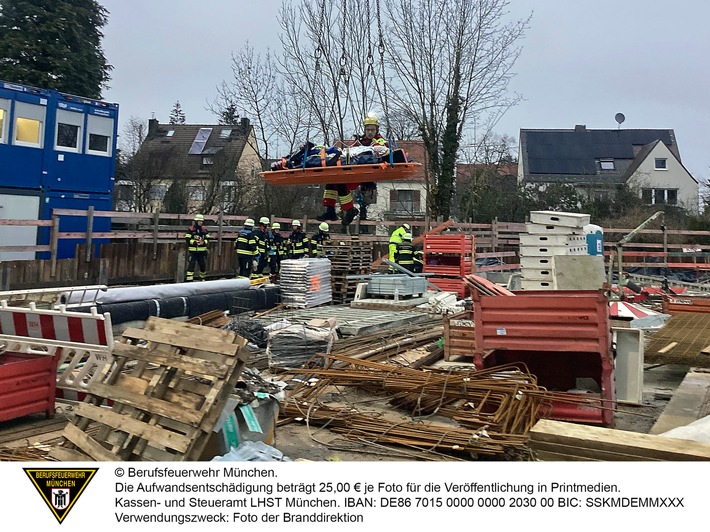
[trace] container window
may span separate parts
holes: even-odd
[[[70,124],[58,123],[57,126],[57,131],[56,148],[69,148],[74,150],[78,150],[79,126]]]
[[[85,116],[83,113],[58,109],[57,112],[57,122],[55,134],[55,149],[59,151],[80,152],[82,143],[82,134]]]
[[[105,156],[113,156],[114,119],[92,115],[88,115],[87,120],[87,127],[88,139],[86,153],[94,155]]]
[[[15,145],[39,148],[43,148],[43,142],[45,115],[46,108],[44,106],[22,102],[15,102],[14,141]]]
[[[6,129],[9,115],[10,101],[6,99],[0,99],[0,143],[6,143],[7,134]]]

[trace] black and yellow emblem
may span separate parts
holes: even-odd
[[[24,470],[60,524],[61,524],[99,468],[82,469],[64,468],[43,469],[24,468]]]

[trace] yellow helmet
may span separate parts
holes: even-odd
[[[267,225],[270,223],[270,219],[267,217],[261,217],[259,221],[260,224]]]
[[[274,230],[280,230],[281,227],[279,222],[274,222],[271,228]]]
[[[200,214],[195,214],[194,219],[196,221],[204,221],[204,215]]]
[[[301,222],[298,220],[293,220],[292,222],[292,226],[296,226],[299,227],[301,226]]]
[[[375,115],[371,114],[367,114],[369,115],[365,117],[364,122],[364,126],[370,125],[374,125],[379,127],[379,123],[378,119]]]
[[[326,222],[322,222],[319,226],[319,230],[325,232],[329,232],[329,226]]]
[[[250,218],[249,218],[245,220],[244,225],[247,227],[254,227],[254,220]]]

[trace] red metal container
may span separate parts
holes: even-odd
[[[615,398],[610,320],[608,311],[609,293],[606,289],[582,291],[517,291],[514,296],[486,296],[473,289],[476,348],[474,360],[478,367],[490,367],[513,362],[523,362],[531,372],[537,376],[539,384],[557,393],[559,400],[553,401],[544,415],[557,419],[613,426],[613,409]],[[581,393],[580,383],[593,381],[595,385],[589,393]]]
[[[57,362],[54,356],[41,355],[6,352],[0,355],[0,421],[8,420],[34,413],[44,411],[48,419],[54,416]]]

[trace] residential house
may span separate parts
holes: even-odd
[[[583,125],[578,125],[573,129],[520,129],[518,182],[527,185],[539,185],[556,183],[573,185],[577,190],[591,199],[604,199],[612,196],[619,187],[626,185],[632,190],[638,190],[640,203],[651,205],[676,205],[684,208],[691,213],[697,213],[699,200],[698,183],[683,165],[673,129],[630,129],[600,130],[588,129]]]
[[[422,163],[422,166],[413,177],[406,180],[386,181],[378,181],[377,186],[376,201],[367,207],[367,218],[375,220],[423,220],[426,213],[427,192],[425,178],[426,153],[422,142],[415,140],[402,140],[397,142],[397,147],[403,149],[413,161]]]
[[[155,119],[150,120],[147,135],[134,159],[132,171],[117,183],[117,209],[130,210],[131,203],[140,203],[138,210],[164,210],[168,190],[176,185],[188,199],[188,211],[203,210],[215,213],[220,210],[235,213],[250,204],[261,180],[258,174],[262,169],[253,127],[247,118],[243,118],[237,125],[176,124],[161,124]]]

